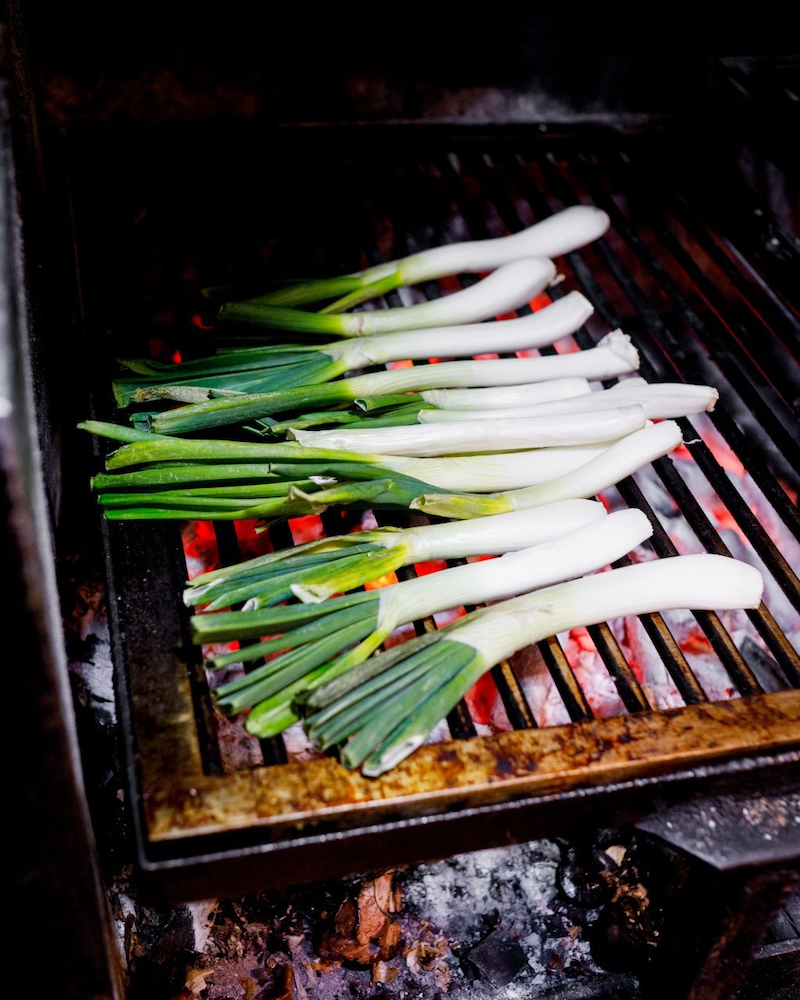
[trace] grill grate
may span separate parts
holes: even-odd
[[[353,268],[441,243],[513,232],[563,206],[587,199],[609,211],[613,229],[605,240],[565,259],[566,288],[579,287],[595,305],[597,315],[574,338],[580,348],[592,347],[608,328],[620,326],[633,337],[642,357],[642,375],[650,381],[705,381],[721,389],[721,405],[706,419],[681,422],[691,462],[662,459],[608,493],[610,501],[642,508],[656,527],[650,546],[658,558],[678,552],[667,513],[679,513],[686,539],[708,551],[729,554],[729,548],[706,508],[710,502],[739,533],[736,545],[761,559],[769,577],[767,605],[778,599],[784,628],[797,628],[800,586],[783,549],[800,536],[795,496],[800,465],[793,404],[798,395],[798,374],[790,356],[799,328],[789,295],[762,276],[754,231],[732,219],[723,230],[710,222],[714,206],[679,188],[659,159],[664,147],[649,140],[576,145],[571,139],[524,137],[517,146],[491,138],[410,142],[399,155],[375,157],[355,151],[326,161],[320,196],[296,216],[259,221],[243,220],[236,235],[236,260],[222,260],[210,236],[195,245],[171,232],[166,200],[154,209],[167,274],[155,292],[172,298],[171,317],[192,317],[198,288],[228,271],[246,279],[262,272],[265,252],[270,266],[288,275],[306,270],[310,259],[321,273]],[[420,805],[411,804],[413,780],[331,787],[331,812],[289,788],[275,824],[260,806],[227,800],[215,823],[199,807],[196,822],[171,792],[144,798],[143,854],[151,866],[185,837],[245,831],[266,842],[288,823],[299,838],[297,817],[322,809],[313,820],[339,829],[381,815],[421,815],[447,802],[417,775]],[[747,614],[767,650],[746,658],[742,636],[732,636],[716,613],[695,613],[695,619],[728,676],[731,689],[760,717],[765,663],[782,688],[800,687],[800,658],[766,606]],[[644,615],[641,624],[676,691],[677,704],[707,706],[710,695],[671,630],[670,616]],[[663,708],[645,688],[609,624],[587,630],[625,710],[631,717]],[[595,726],[592,699],[582,675],[556,637],[538,644],[538,652],[571,722]],[[512,729],[545,734],[540,706],[529,704],[515,661],[496,666],[491,673]],[[130,681],[133,721],[141,755],[144,743],[158,744],[157,762],[142,769],[158,778],[175,748],[152,732],[159,710],[145,704],[136,678]],[[207,775],[220,770],[207,691],[195,669],[195,699],[204,705],[192,730]],[[321,786],[303,763],[285,765],[292,755],[280,739],[261,743],[266,770],[288,774],[309,795]],[[489,807],[521,792],[498,790],[480,799],[479,767],[473,777],[441,778],[441,788],[460,789],[456,804]],[[141,527],[107,525],[112,579],[119,590],[128,589],[115,555]],[[744,495],[713,452],[715,435],[750,474],[756,488]],[[447,720],[453,740],[473,738],[477,729],[464,702]],[[777,707],[775,735],[763,739],[772,749],[794,746],[800,739]],[[239,557],[232,524],[216,525],[219,558],[227,563]],[[718,755],[744,759],[754,746],[744,733]],[[268,529],[273,547],[292,544],[289,528],[284,523]],[[672,766],[643,759],[636,773],[648,780]],[[786,530],[778,546],[765,528],[764,521],[780,520]],[[781,253],[800,259],[793,241],[777,230]],[[652,717],[668,739],[671,713],[658,710]],[[176,595],[157,614],[184,615]],[[323,517],[326,532],[341,530],[338,513]],[[149,243],[138,266],[142,275],[155,254]],[[367,803],[364,811],[342,812],[345,802]],[[387,305],[407,303],[406,293],[391,293]],[[438,284],[420,289],[427,298],[442,294]],[[611,784],[619,772],[613,763],[604,780]],[[417,631],[436,627],[432,620],[415,623]],[[751,495],[760,495],[758,513],[750,510]],[[644,734],[649,721],[640,729],[609,729]],[[185,278],[189,260],[196,278]],[[320,774],[334,774],[320,761]],[[392,811],[392,795],[402,806]]]
[[[710,420],[742,462],[789,531],[800,538],[800,519],[785,487],[762,459],[768,439],[791,467],[800,453],[789,423],[798,374],[787,364],[789,340],[796,334],[786,312],[773,312],[774,326],[761,316],[762,304],[746,299],[730,303],[710,276],[719,270],[730,285],[746,277],[721,250],[715,232],[702,229],[677,197],[689,246],[683,246],[637,183],[635,157],[579,155],[562,162],[552,155],[530,157],[517,153],[442,156],[389,169],[386,177],[371,180],[393,200],[387,212],[397,256],[456,239],[482,239],[503,231],[515,232],[557,208],[589,196],[612,216],[613,235],[593,248],[604,267],[590,267],[583,253],[569,254],[570,287],[580,286],[608,328],[619,326],[632,333],[642,356],[641,374],[650,381],[695,380],[730,386]],[[715,493],[796,610],[800,610],[800,589],[797,576],[690,420],[679,421],[689,451]],[[629,714],[654,709],[609,625],[589,627],[587,631]],[[706,551],[731,556],[730,550],[670,459],[654,462],[655,473]],[[639,618],[685,705],[709,699],[661,614]],[[763,692],[761,684],[716,613],[696,612],[695,617],[740,696]],[[573,722],[593,718],[592,709],[557,638],[540,643],[539,649]],[[800,686],[800,659],[764,604],[748,615],[789,685]],[[414,227],[404,195],[422,177],[432,181],[426,189],[453,206],[458,215],[446,225]],[[503,662],[492,674],[510,724],[518,729],[537,725],[513,666]],[[624,503],[644,509],[656,529],[652,547],[662,558],[678,552],[637,482],[632,477],[617,486]],[[448,719],[451,738],[462,739],[477,735],[467,705],[463,702]],[[669,303],[669,318],[645,291],[635,274],[651,276]],[[385,260],[371,231],[363,233],[362,253],[370,264]],[[285,763],[287,755],[278,738],[264,746],[265,763]],[[604,188],[611,181],[631,198],[625,212]],[[584,329],[574,336],[580,348],[593,347],[599,337]],[[533,178],[538,174],[559,200],[556,205],[547,201]],[[441,296],[439,285],[431,282],[422,289],[426,299]],[[753,416],[740,431],[732,415],[745,411]],[[236,538],[231,525],[217,525],[218,538]],[[402,296],[396,291],[385,298],[386,306],[402,306]],[[417,633],[437,627],[429,620],[415,624]],[[462,274],[457,283],[464,288],[479,278]],[[615,283],[627,302],[612,303]],[[406,580],[416,574],[411,566],[397,576]],[[677,276],[666,267],[668,257],[678,266]],[[644,233],[645,226],[656,240],[655,249]],[[775,292],[765,287],[765,298],[775,301]],[[565,294],[556,286],[552,298]],[[286,544],[277,534],[272,544]]]

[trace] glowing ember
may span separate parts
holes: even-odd
[[[273,551],[273,545],[267,532],[257,532],[256,528],[259,522],[251,521],[232,521],[236,533],[238,545],[243,559],[248,559]]]
[[[365,590],[369,591],[383,588],[398,582],[397,576],[395,572],[391,572],[366,583],[364,586]]]
[[[288,520],[289,526],[295,546],[308,542],[317,540],[324,537],[325,532],[320,517],[313,514],[302,517]]]
[[[202,316],[198,314],[193,314],[190,320],[191,325],[196,328],[203,330],[209,330],[213,329],[213,326],[204,323]]]
[[[187,566],[188,579],[192,579],[201,573],[218,568],[219,564],[219,557],[217,549],[216,537],[213,524],[206,521],[189,521],[182,524],[182,540]]]
[[[417,576],[424,576],[445,569],[447,565],[444,560],[433,560],[429,561],[413,564]]]
[[[491,673],[487,673],[470,689],[465,698],[471,716],[476,723],[490,724],[495,699],[499,697],[496,686]]]

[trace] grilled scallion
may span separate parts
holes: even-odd
[[[606,379],[635,371],[639,364],[638,353],[628,337],[620,331],[613,331],[602,339],[597,347],[576,353],[532,358],[456,361],[365,374],[322,385],[314,385],[262,393],[233,394],[177,408],[152,416],[150,422],[153,430],[160,434],[185,434],[233,424],[241,425],[260,418],[290,411],[301,413],[322,406],[347,404],[359,398],[394,393],[417,392],[434,389],[483,386],[505,386],[572,377],[591,379]]]
[[[264,611],[217,612],[192,617],[193,636],[195,643],[271,635],[276,637],[239,650],[239,659],[252,660],[274,650],[286,651],[242,677],[214,689],[217,706],[233,714],[273,698],[291,705],[301,690],[306,692],[358,665],[380,646],[394,629],[406,622],[462,605],[501,599],[597,569],[629,551],[652,533],[652,526],[642,511],[628,510],[606,516],[601,527],[590,523],[567,535],[495,559],[453,568],[370,592],[333,598],[318,604],[274,608]],[[253,729],[248,721],[249,730],[265,736],[263,728]]]
[[[576,331],[592,313],[592,306],[580,292],[572,292],[546,307],[526,316],[489,324],[479,323],[387,334],[319,345],[290,345],[229,348],[205,358],[167,364],[147,359],[122,360],[122,364],[137,374],[118,378],[114,382],[114,394],[119,406],[161,399],[195,401],[230,392],[262,392],[328,382],[347,372],[404,360],[423,360],[431,357],[462,358],[491,351],[499,353],[528,350],[548,345]]]
[[[605,516],[603,504],[588,500],[570,500],[533,510],[492,516],[475,521],[448,522],[402,529],[389,527],[330,537],[264,555],[199,575],[190,582],[183,596],[187,606],[205,605],[206,612],[243,603],[243,611],[267,607],[295,596],[306,602],[316,602],[357,587],[406,565],[434,560],[454,559],[478,555],[496,555],[535,545],[550,538],[560,536]]]
[[[478,322],[520,308],[540,293],[555,276],[556,272],[552,260],[531,257],[516,259],[499,267],[480,282],[441,298],[406,307],[350,312],[338,314],[309,312],[254,300],[228,302],[219,310],[219,320],[254,324],[261,327],[340,337],[361,337],[398,331]]]
[[[372,777],[381,775],[412,753],[473,685],[491,666],[527,645],[563,631],[624,616],[683,608],[716,610],[758,607],[764,582],[758,570],[745,563],[717,555],[687,555],[639,564],[545,588],[482,610],[417,642],[394,648],[311,693],[306,704],[308,731],[322,747],[347,739],[340,754],[343,764]],[[258,733],[262,719],[269,720],[272,705],[258,706],[248,719],[248,727]]]
[[[454,274],[489,271],[524,257],[556,257],[579,248],[602,236],[609,227],[609,218],[605,212],[593,206],[575,205],[555,214],[518,233],[498,238],[449,244],[425,250],[401,259],[377,265],[362,271],[337,277],[294,283],[284,288],[258,296],[254,301],[267,305],[295,307],[343,297],[325,310],[330,312],[352,307],[400,287],[413,285]],[[227,288],[207,289],[208,297],[215,301],[228,301],[237,296]]]

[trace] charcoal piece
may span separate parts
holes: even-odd
[[[600,847],[582,845],[578,847],[567,845],[562,852],[562,860],[558,868],[556,877],[559,888],[565,897],[581,908],[587,909],[601,906],[611,899],[615,891],[614,878],[614,865],[612,860]]]
[[[494,987],[502,987],[508,985],[516,976],[526,963],[525,953],[519,943],[503,931],[496,930],[470,951],[466,957]]]
[[[741,647],[741,653],[766,693],[770,693],[783,690],[790,684],[773,657],[759,646],[749,637],[745,637]]]

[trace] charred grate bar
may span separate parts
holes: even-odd
[[[616,691],[621,717],[596,719],[595,701],[571,640],[547,639],[535,651],[558,699],[554,717],[532,699],[528,667],[516,657],[490,672],[511,733],[472,740],[483,728],[464,702],[447,720],[452,739],[452,767],[432,746],[420,752],[420,766],[372,783],[341,773],[332,759],[302,761],[281,739],[262,743],[263,767],[227,768],[215,787],[213,715],[201,674],[190,674],[203,726],[168,719],[151,703],[135,667],[126,678],[138,756],[133,783],[142,787],[143,864],[156,871],[195,858],[198,851],[229,858],[260,844],[290,852],[328,832],[359,830],[352,843],[399,817],[412,824],[424,815],[474,807],[504,824],[510,798],[598,784],[612,791],[616,779],[651,781],[666,770],[681,771],[681,761],[657,748],[675,738],[672,719],[684,717],[698,727],[684,760],[720,761],[791,749],[800,743],[796,721],[800,658],[768,609],[778,601],[784,623],[800,606],[799,582],[783,549],[798,537],[792,391],[797,375],[788,350],[798,330],[788,297],[761,276],[754,248],[708,226],[701,204],[669,186],[656,198],[639,178],[652,169],[652,149],[583,146],[534,138],[515,147],[495,140],[412,144],[390,160],[352,152],[318,174],[324,192],[338,192],[319,215],[304,207],[298,228],[260,232],[257,223],[242,221],[230,260],[169,231],[170,213],[162,203],[151,207],[166,264],[151,298],[170,300],[171,317],[192,317],[203,273],[257,274],[266,237],[285,274],[300,273],[311,259],[319,272],[349,269],[437,244],[515,231],[567,204],[591,200],[610,212],[613,229],[605,240],[565,259],[566,286],[582,288],[597,314],[574,338],[578,348],[592,347],[606,329],[621,325],[641,351],[643,376],[654,381],[704,381],[721,387],[721,406],[705,419],[682,422],[687,449],[678,462],[668,458],[608,491],[607,502],[641,507],[656,527],[650,547],[657,558],[672,555],[688,546],[726,554],[731,543],[763,562],[769,580],[765,605],[749,616],[756,630],[746,642],[730,633],[718,614],[696,613],[698,634],[718,659],[732,702],[723,705],[684,647],[671,615],[642,615],[641,630],[675,691],[668,703],[645,682],[613,626],[589,628],[584,648]],[[143,528],[111,525],[109,575],[124,607],[133,606],[135,566],[119,556]],[[617,734],[639,748],[624,766],[614,753],[579,765],[584,740],[613,740]],[[576,747],[573,761],[536,768],[554,749],[558,722],[569,721]],[[184,762],[194,793],[190,807],[158,784]],[[178,596],[166,590],[138,613],[186,618]],[[217,548],[223,562],[238,558],[233,526],[216,526]],[[756,485],[743,494],[722,463],[744,467]],[[274,548],[293,543],[288,525],[271,526],[268,533]],[[479,744],[504,757],[503,767],[491,778]],[[348,865],[332,852],[308,878]],[[733,732],[724,721],[732,711],[753,732]],[[124,619],[120,620],[120,657],[131,663]],[[327,514],[321,526],[328,533],[340,530],[339,514]],[[786,526],[778,545],[762,522]],[[299,876],[290,867],[266,878],[278,882]],[[442,293],[434,283],[421,290],[428,298]],[[402,305],[406,296],[394,292],[387,304]],[[414,624],[417,632],[437,626],[427,620]],[[397,860],[414,848],[398,846]],[[469,837],[451,849],[468,849]],[[113,311],[102,322],[114,327]]]

